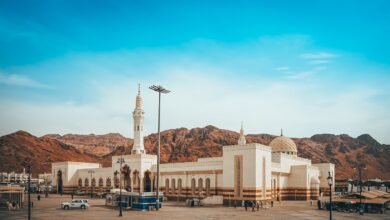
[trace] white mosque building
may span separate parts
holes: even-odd
[[[202,198],[215,196],[222,196],[225,204],[233,200],[237,201],[248,200],[266,201],[273,200],[304,200],[317,199],[322,192],[329,191],[327,179],[329,171],[334,177],[336,171],[333,163],[312,164],[311,160],[303,158],[297,156],[297,146],[292,140],[282,134],[274,139],[268,146],[256,143],[247,144],[245,138],[242,126],[239,139],[236,145],[223,146],[223,157],[200,158],[195,162],[166,163],[160,165],[160,191],[169,199],[181,200],[195,197]],[[75,162],[68,161],[52,163],[53,186],[58,192],[70,193],[77,189],[87,192],[99,192],[114,188],[119,188],[120,172],[122,173],[122,187],[131,192],[154,192],[157,173],[157,155],[147,154],[144,148],[143,124],[144,114],[142,107],[142,98],[138,90],[135,109],[133,113],[134,125],[134,144],[130,155],[112,156],[112,167],[103,167],[97,163]],[[123,158],[122,171],[118,161]]]

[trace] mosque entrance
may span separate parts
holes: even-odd
[[[122,169],[122,173],[124,177],[124,187],[129,193],[131,190],[131,176],[130,178],[131,172],[130,167],[126,164]]]
[[[144,192],[151,192],[151,183],[150,172],[148,171],[146,171],[144,175]]]
[[[63,192],[63,183],[62,176],[62,172],[60,169],[57,173],[57,193],[58,193],[62,194]]]

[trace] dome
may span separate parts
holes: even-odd
[[[272,140],[269,146],[272,147],[272,152],[279,152],[296,155],[297,153],[297,148],[295,143],[294,142],[294,141],[287,137],[283,136],[279,136]]]

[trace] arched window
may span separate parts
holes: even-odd
[[[176,186],[175,179],[172,179],[171,183],[172,187],[171,186],[172,190],[172,193],[175,194],[176,190]]]
[[[96,185],[96,179],[94,178],[92,178],[91,185],[93,187],[97,186]]]
[[[200,196],[202,195],[203,187],[203,180],[201,177],[198,181],[198,192]]]
[[[165,188],[166,194],[169,194],[169,179],[166,179],[165,184]]]
[[[194,177],[191,181],[191,191],[192,195],[195,195],[196,179],[195,181]]]
[[[178,179],[178,194],[181,195],[182,187],[182,180],[180,179]]]
[[[89,181],[88,178],[85,178],[84,185],[86,187],[90,186],[89,185]]]
[[[206,181],[206,196],[210,196],[210,182],[211,182],[209,178],[207,178]]]
[[[135,186],[139,186],[139,173],[136,169],[133,173],[133,185]]]
[[[107,187],[111,187],[111,180],[112,179],[108,178],[106,180],[106,185]]]
[[[104,182],[103,184],[103,178],[99,178],[99,187],[103,187]]]
[[[82,179],[80,177],[78,181],[78,186],[81,187],[82,185]]]

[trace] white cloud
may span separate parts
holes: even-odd
[[[285,66],[281,66],[283,67],[279,67],[275,68],[275,70],[283,72],[281,71],[288,71],[289,69],[289,67]]]
[[[320,52],[318,53],[305,53],[300,55],[301,58],[306,59],[325,59],[334,58],[338,56],[339,55],[331,53],[325,52]]]
[[[332,62],[329,60],[311,60],[313,61],[309,61],[308,63],[314,65],[319,65],[326,64]]]
[[[40,88],[50,88],[50,86],[43,84],[28,77],[23,75],[13,74],[8,75],[0,73],[0,84],[3,84],[13,86],[27,87]]]

